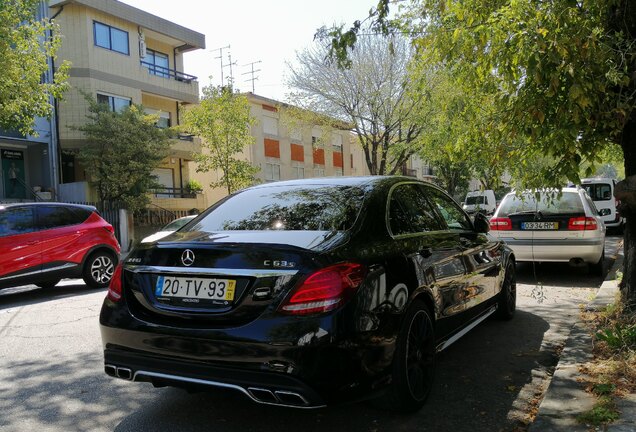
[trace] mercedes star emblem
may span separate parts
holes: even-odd
[[[195,255],[193,251],[189,249],[185,249],[187,250],[184,250],[181,256],[181,260],[184,266],[190,266],[194,263],[195,259]]]

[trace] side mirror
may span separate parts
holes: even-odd
[[[599,216],[607,216],[611,214],[611,210],[607,208],[603,208],[598,211]]]
[[[481,233],[487,233],[490,231],[490,227],[488,218],[482,213],[480,212],[476,212],[478,213],[475,213],[473,225],[476,232]]]

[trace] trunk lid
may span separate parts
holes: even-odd
[[[144,319],[172,324],[183,323],[190,325],[216,323],[220,325],[235,325],[248,322],[258,317],[269,308],[273,311],[297,281],[310,271],[324,264],[320,263],[322,253],[345,243],[348,236],[343,232],[293,231],[233,231],[213,233],[201,232],[175,233],[157,242],[134,250],[126,260],[124,271],[124,293],[130,305],[131,311]]]

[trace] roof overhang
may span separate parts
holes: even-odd
[[[162,18],[116,0],[49,0],[49,8],[55,8],[70,4],[76,4],[88,7],[127,21],[180,42],[178,47],[178,51],[183,52],[205,48],[205,35],[184,27]]]

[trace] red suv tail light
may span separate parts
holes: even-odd
[[[108,224],[109,225],[105,225],[103,228],[111,234],[114,234],[114,229],[112,225]]]
[[[490,226],[491,230],[512,230],[512,223],[510,218],[504,217],[499,217],[497,218],[492,218],[490,221]]]
[[[282,312],[294,315],[303,315],[326,312],[333,310],[345,303],[355,292],[362,282],[367,272],[365,267],[356,263],[341,263],[317,271],[308,276],[300,286],[296,288],[292,295],[280,308]]]
[[[569,219],[568,226],[568,230],[594,230],[598,229],[598,225],[596,220],[592,217],[575,217]]]
[[[122,296],[122,265],[121,263],[116,267],[109,285],[108,293],[107,294],[107,298],[114,302],[118,302]]]

